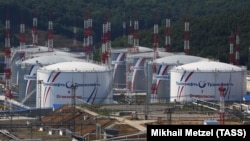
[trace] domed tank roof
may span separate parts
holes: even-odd
[[[179,65],[184,64],[191,63],[201,61],[209,61],[209,59],[196,56],[187,55],[183,54],[178,54],[176,55],[168,56],[160,58],[155,60],[154,62],[160,64],[181,64]]]
[[[53,51],[48,51],[48,47],[42,46],[26,45],[21,49],[18,48],[20,47],[15,48],[11,48],[15,51],[12,52],[24,52],[26,53],[26,57],[30,58],[35,57],[41,56],[58,55],[66,55],[76,57],[82,57],[86,55],[82,52],[70,52],[64,49],[65,50],[54,48]]]
[[[149,58],[153,58],[154,54],[154,52],[141,52],[143,53],[139,53],[131,54],[127,57],[130,58],[135,58],[142,57]],[[159,51],[158,53],[159,57],[163,57],[175,55],[173,53],[167,52],[161,52]]]
[[[26,64],[24,65],[29,64],[31,65],[39,63],[40,64],[44,65],[55,64],[61,62],[77,61],[83,60],[81,59],[75,58],[70,56],[62,55],[50,55],[48,56],[42,56],[36,57],[22,61],[20,64],[22,64],[20,65]]]
[[[17,51],[30,52],[35,53],[44,52],[48,52],[48,47],[42,46],[27,45],[23,46],[22,46],[21,50],[20,47],[20,46],[12,48],[13,49]]]
[[[73,57],[81,58],[81,57],[85,56],[85,54],[81,52],[67,52],[59,50],[53,49],[55,50],[48,52],[50,51],[41,52],[31,53],[29,56],[30,58],[42,56],[59,55],[65,55]]]
[[[151,48],[140,46],[138,46],[139,52],[150,52],[154,50]]]
[[[175,70],[179,70],[194,71],[216,71],[214,72],[219,71],[225,72],[232,71],[242,71],[243,69],[243,68],[233,65],[221,62],[211,61],[202,61],[198,62],[195,62],[179,66],[175,68]]]
[[[111,53],[117,53],[126,52],[124,53],[128,52],[128,48],[127,47],[125,48],[113,48],[111,51]],[[146,47],[138,46],[137,45],[139,53],[142,52],[151,52],[154,50],[151,48]]]
[[[88,71],[86,72],[93,71],[91,72],[100,71],[107,71],[108,69],[108,67],[107,66],[103,66],[96,64],[95,64],[88,62],[75,61],[71,62],[63,62],[50,65],[46,66],[41,68],[40,70],[52,70],[69,71],[81,72],[85,72]]]

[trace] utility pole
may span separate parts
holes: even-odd
[[[145,120],[148,120],[148,115],[149,113],[148,114],[149,107],[148,103],[149,101],[149,96],[152,94],[150,93],[151,87],[150,88],[152,81],[151,83],[152,79],[151,81],[150,69],[149,69],[151,66],[149,62],[146,62],[144,65],[145,71],[146,69],[145,73],[147,85],[146,84],[147,88],[147,89],[145,97],[145,113],[144,111],[145,115]]]
[[[41,87],[43,80],[38,80],[38,86],[39,84],[38,90],[39,94],[38,95],[38,100],[39,106],[38,104],[39,110],[39,123],[41,126],[41,121],[42,123],[41,118]]]
[[[71,88],[71,93],[72,101],[71,105],[73,109],[73,117],[76,117],[75,116],[76,111],[75,110],[76,106],[75,108],[76,102],[76,91],[75,93],[77,86],[74,82],[73,82],[70,88]],[[73,132],[75,132],[75,119],[73,118]]]

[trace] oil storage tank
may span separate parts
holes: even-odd
[[[60,55],[52,54],[54,55],[42,56],[27,59],[18,63],[19,69],[20,67],[18,75],[17,83],[19,87],[18,94],[18,99],[24,104],[29,101],[30,101],[29,104],[34,105],[35,105],[35,101],[36,83],[36,79],[37,69],[41,67],[58,63],[63,62],[80,61],[84,61],[83,59],[79,59],[74,57],[64,55]]]
[[[230,64],[220,62],[212,61],[208,61],[206,62],[196,62],[183,65],[177,67],[171,70],[170,71],[170,101],[173,102],[177,101],[178,102],[187,102],[195,100],[193,99],[198,99],[208,101],[219,101],[221,97],[219,96],[223,95],[225,101],[242,101],[242,95],[246,93],[246,73],[247,75],[246,67],[241,67]],[[223,91],[220,91],[222,87]]]
[[[11,60],[12,77],[11,78],[12,84],[13,84],[18,88],[18,77],[20,69],[20,65],[19,64],[28,59],[29,59],[42,56],[62,55],[78,58],[83,58],[85,55],[81,53],[71,52],[66,51],[57,49],[53,49],[53,51],[48,51],[48,47],[42,46],[26,45],[21,48],[20,47],[12,48],[12,52],[13,54]],[[14,92],[18,93],[18,89],[16,89],[15,88]]]
[[[18,89],[18,75],[20,68],[17,64],[27,59],[31,58],[31,54],[37,53],[48,52],[48,48],[46,47],[40,46],[26,45],[21,48],[20,46],[18,47],[13,47],[11,52],[12,52],[11,62],[11,66],[12,74],[11,79],[12,83],[15,87],[14,91],[12,92],[16,92],[19,91],[15,89]]]
[[[130,70],[131,74],[127,74],[128,77],[130,77],[132,84],[132,90],[135,92],[141,92],[145,93],[147,89],[147,82],[146,77],[144,71],[145,68],[144,67],[145,65],[144,64],[149,61],[151,60],[152,61],[154,56],[154,52],[144,52],[146,53],[141,53],[131,54],[127,55],[126,62],[126,64],[127,72],[129,72],[128,70]],[[158,57],[160,58],[173,55],[173,53],[165,52],[158,52]],[[132,75],[130,76],[128,76],[128,75]]]
[[[149,96],[150,102],[153,103],[163,103],[170,102],[170,70],[178,66],[190,63],[202,61],[209,61],[209,59],[197,56],[188,55],[182,54],[176,54],[174,55],[168,56],[156,59],[157,60],[151,61],[148,64],[147,70],[148,69],[150,69],[146,72],[148,72],[147,77],[146,75],[148,81],[149,81],[147,85],[148,85],[148,92],[157,96]],[[154,64],[156,68],[156,70],[154,74],[152,70]]]
[[[112,49],[111,54],[111,64],[114,69],[113,75],[114,81],[114,88],[116,88],[121,89],[126,87],[125,84],[125,80],[126,76],[125,72],[126,68],[126,63],[125,59],[126,59],[127,48],[123,48],[125,49]]]
[[[97,104],[103,103],[108,101],[107,97],[112,96],[112,91],[113,79],[112,75],[113,71],[109,66],[100,65],[88,62],[82,62],[74,61],[72,62],[64,62],[51,65],[43,67],[37,70],[37,107],[41,106],[42,107],[52,107],[55,105],[71,104],[74,99],[76,104],[82,103]]]
[[[113,48],[111,51],[111,64],[114,69],[113,77],[114,79],[114,88],[121,89],[127,88],[126,87],[126,59],[128,51],[128,48]],[[153,50],[153,49],[145,47],[140,46],[136,46],[138,54],[139,53],[148,52],[152,52]]]

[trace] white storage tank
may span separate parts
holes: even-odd
[[[129,70],[130,69],[132,72],[132,76],[129,77],[132,77],[131,83],[132,81],[132,87],[134,92],[146,92],[147,90],[147,82],[146,77],[144,71],[144,69],[145,63],[151,60],[152,61],[154,56],[154,52],[147,52],[143,53],[131,54],[127,55],[126,64]],[[173,55],[173,53],[165,52],[158,52],[158,56],[159,58]]]
[[[18,88],[19,90],[18,81],[20,80],[18,80],[20,68],[17,64],[29,58],[30,58],[30,54],[36,53],[47,52],[48,50],[48,48],[46,47],[40,46],[26,45],[21,48],[19,47],[21,46],[11,48],[11,53],[12,51],[11,57],[11,61],[10,59],[11,65],[12,74],[11,77],[12,85],[15,87],[12,89],[14,94],[17,96],[19,95]]]
[[[21,48],[20,47],[12,48],[12,49],[11,68],[12,72],[11,80],[13,85],[16,85],[18,88],[18,76],[20,68],[21,67],[17,65],[19,64],[23,61],[29,59],[41,56],[61,55],[69,56],[77,58],[82,58],[86,55],[82,53],[70,52],[68,52],[63,50],[53,49],[53,51],[48,51],[48,47],[42,46],[26,45]],[[18,93],[18,90],[14,90],[15,93]]]
[[[36,57],[22,61],[23,62],[18,62],[19,69],[18,73],[17,84],[19,86],[18,95],[18,99],[24,103],[25,102],[29,99],[31,100],[28,100],[34,103],[28,103],[35,105],[35,101],[36,83],[36,77],[37,69],[41,67],[45,66],[62,62],[81,61],[85,61],[82,59],[80,59],[69,56],[63,55],[50,55],[46,56],[42,56]],[[30,97],[32,94],[34,98],[30,98]]]
[[[126,68],[126,60],[125,62],[127,52],[127,48],[123,48],[125,49],[112,49],[111,54],[111,64],[114,69],[113,75],[114,81],[114,88],[123,88],[127,87],[125,85],[126,82],[125,81],[126,76],[125,72]]]
[[[220,98],[220,94],[219,88],[223,86],[224,92],[223,90],[224,100],[227,101],[241,101],[243,96],[246,92],[246,76],[247,72],[245,67],[241,67],[225,63],[212,61],[206,62],[196,62],[183,65],[177,67],[171,70],[170,71],[170,101],[173,102],[177,101],[178,102],[189,102],[195,99],[199,99],[207,101],[219,101],[221,97]]]
[[[209,61],[209,59],[201,57],[189,55],[181,54],[178,54],[170,56],[160,58],[153,61],[154,62],[149,62],[149,64],[147,69],[150,69],[147,78],[150,82],[148,88],[150,88],[149,92],[152,94],[156,94],[158,96],[154,96],[158,99],[151,100],[149,101],[152,103],[154,102],[152,101],[163,103],[169,102],[170,100],[170,70],[178,66],[190,63],[202,61]],[[153,63],[156,67],[156,72],[157,73],[153,74],[152,69],[152,67]],[[151,89],[154,85],[155,89]],[[150,98],[151,99],[151,95]]]
[[[72,104],[72,97],[75,92],[76,104],[84,103],[95,104],[99,104],[112,99],[105,99],[111,95],[112,96],[113,75],[113,71],[110,67],[106,66],[102,66],[100,65],[87,62],[79,62],[75,61],[73,62],[67,62],[59,63],[43,67],[37,70],[37,107],[41,106],[42,107],[53,107],[53,105],[68,104]],[[76,86],[76,88],[72,90],[71,86]],[[41,85],[38,84],[41,83]]]
[[[116,48],[111,50],[111,64],[114,69],[113,78],[114,76],[114,88],[116,88],[121,89],[126,88],[126,59],[128,51],[128,48]],[[135,47],[138,49],[138,53],[147,52],[152,52],[153,50],[153,49],[145,47],[139,46]]]

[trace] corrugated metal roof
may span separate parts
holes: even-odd
[[[225,63],[221,62],[211,61],[199,61],[201,62],[196,62],[183,65],[176,67],[175,70],[184,70],[195,71],[193,70],[200,71],[242,71],[243,69],[243,68],[230,64]]]
[[[203,61],[209,61],[209,59],[196,56],[187,55],[183,54],[177,54],[179,55],[175,55],[163,57],[155,60],[154,62],[160,64],[180,64],[180,65],[194,62]]]
[[[94,71],[92,72],[99,71],[107,71],[108,69],[108,67],[99,65],[97,64],[95,64],[88,62],[72,61],[74,62],[63,62],[50,65],[46,66],[41,68],[41,70],[52,70],[50,71],[54,70],[67,71],[72,71],[79,72],[84,71],[82,72],[87,71]]]

